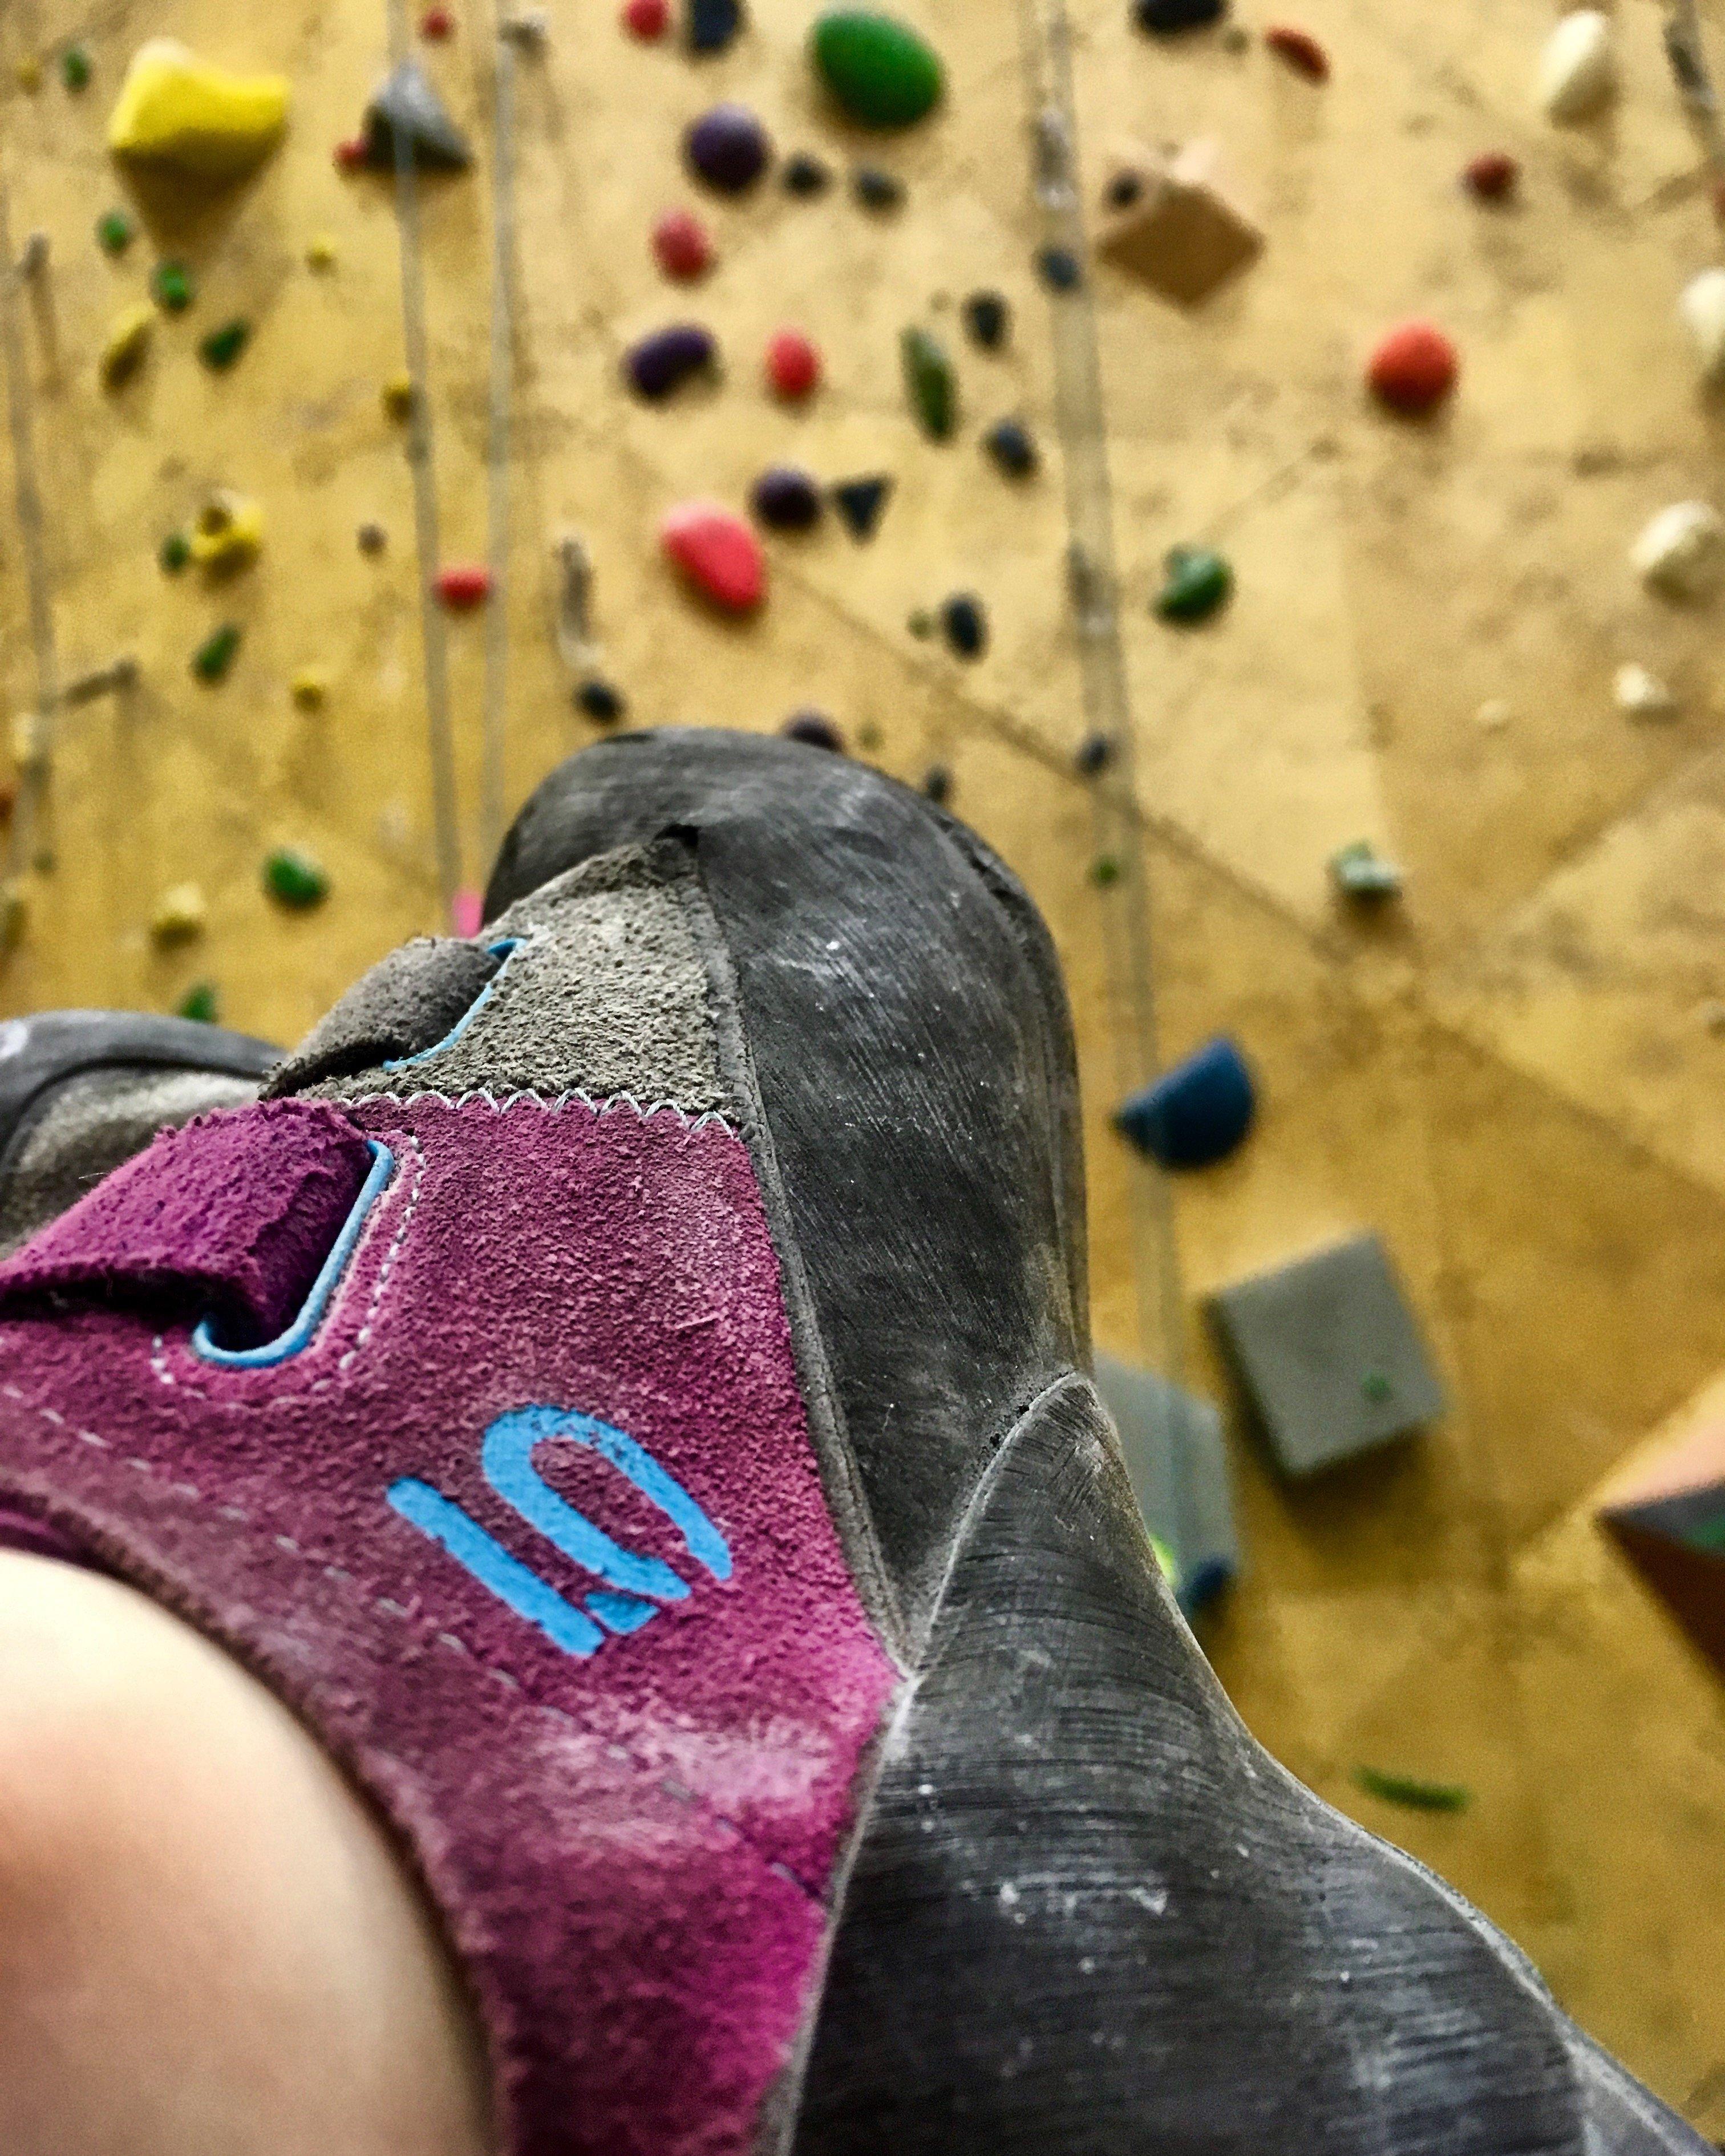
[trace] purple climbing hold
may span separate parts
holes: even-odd
[[[754,515],[761,523],[774,530],[807,531],[817,524],[822,513],[823,501],[820,486],[809,473],[794,466],[770,467],[756,482],[751,497]]]
[[[676,324],[652,334],[630,346],[624,357],[624,371],[634,388],[643,397],[655,401],[666,397],[690,376],[711,366],[716,356],[716,343],[709,331],[696,324]]]
[[[1127,1100],[1115,1111],[1113,1121],[1120,1132],[1168,1169],[1201,1168],[1224,1158],[1240,1145],[1253,1124],[1256,1094],[1250,1070],[1235,1043],[1219,1035]]]
[[[685,137],[685,155],[692,171],[711,186],[724,192],[742,192],[752,186],[764,170],[773,152],[770,140],[759,121],[747,108],[731,101],[716,105],[691,125]]]

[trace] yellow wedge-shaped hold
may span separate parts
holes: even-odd
[[[159,161],[213,182],[235,180],[252,170],[273,149],[285,125],[290,85],[285,76],[239,77],[204,62],[177,40],[156,39],[143,44],[134,56],[109,121],[108,147],[117,156]]]

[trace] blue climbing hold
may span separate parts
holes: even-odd
[[[1256,1096],[1250,1071],[1236,1045],[1225,1037],[1217,1037],[1123,1103],[1114,1114],[1116,1128],[1167,1169],[1199,1168],[1224,1158],[1240,1145],[1253,1124]]]

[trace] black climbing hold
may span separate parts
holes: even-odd
[[[995,350],[1005,342],[1010,323],[1010,309],[1005,297],[996,291],[984,290],[973,292],[964,300],[962,311],[965,329],[972,341],[984,350]]]
[[[978,659],[986,649],[988,639],[987,616],[981,602],[974,594],[962,593],[952,595],[942,603],[940,618],[942,632],[952,651],[966,660]]]
[[[852,186],[856,199],[863,206],[872,210],[885,210],[896,208],[903,202],[905,192],[903,183],[894,175],[879,167],[866,165],[856,167],[852,175]]]
[[[685,36],[689,51],[699,54],[722,52],[732,43],[742,28],[743,16],[739,0],[687,0],[685,18]]]
[[[575,701],[579,709],[588,716],[600,723],[613,723],[622,716],[626,708],[626,702],[622,694],[610,683],[598,676],[591,676],[581,681],[575,691]]]
[[[1082,776],[1093,777],[1106,768],[1113,758],[1114,744],[1106,734],[1094,732],[1086,736],[1081,743],[1075,755],[1076,767]]]
[[[631,384],[642,397],[655,401],[665,397],[690,376],[712,365],[717,349],[711,334],[697,324],[676,324],[648,336],[628,349],[624,356],[624,370]]]
[[[764,129],[752,111],[737,104],[728,102],[716,105],[691,125],[685,136],[685,156],[693,172],[711,186],[723,192],[741,192],[756,182],[771,157],[771,142]]]
[[[1035,445],[1027,429],[1018,420],[1009,418],[999,420],[984,437],[984,447],[998,467],[1006,475],[1015,478],[1029,477],[1038,469],[1039,458]]]
[[[1115,211],[1129,208],[1138,200],[1142,192],[1142,182],[1139,174],[1130,171],[1123,171],[1117,173],[1111,179],[1105,192],[1105,200],[1107,207]]]
[[[824,192],[831,183],[832,175],[829,167],[818,158],[804,151],[792,154],[786,161],[782,172],[782,183],[788,192],[798,197],[810,198]]]
[[[814,747],[842,754],[845,749],[843,737],[836,724],[824,713],[811,708],[795,712],[784,723],[781,731],[785,737]]]
[[[836,483],[830,490],[834,505],[850,536],[860,543],[873,537],[894,482],[890,475],[876,475]]]
[[[403,139],[415,165],[429,169],[456,170],[465,168],[472,160],[467,140],[447,112],[434,85],[418,60],[410,57],[396,67],[377,91],[367,110],[364,129],[367,162],[377,169],[394,167],[398,134]]]
[[[817,482],[809,473],[797,467],[775,466],[761,474],[752,492],[752,506],[757,521],[774,530],[807,531],[819,521],[822,511],[822,495]]]
[[[937,805],[943,805],[949,800],[952,788],[952,774],[945,766],[937,764],[929,767],[923,778],[922,790],[927,798]]]
[[[1081,266],[1077,257],[1069,250],[1056,246],[1042,249],[1037,258],[1037,269],[1045,283],[1054,290],[1065,291],[1076,289],[1081,281]]]
[[[1225,14],[1227,0],[1135,0],[1132,16],[1139,29],[1155,36],[1170,36],[1214,23]]]

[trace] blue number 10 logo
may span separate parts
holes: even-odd
[[[497,1418],[485,1432],[480,1456],[485,1477],[496,1494],[567,1557],[605,1582],[578,1608],[499,1543],[461,1507],[425,1482],[406,1477],[392,1485],[386,1496],[394,1511],[453,1557],[485,1588],[572,1656],[588,1657],[602,1644],[605,1631],[630,1635],[649,1622],[663,1604],[685,1599],[691,1590],[685,1579],[661,1560],[621,1547],[550,1487],[531,1463],[536,1446],[556,1438],[588,1449],[611,1464],[673,1523],[689,1555],[721,1582],[731,1577],[729,1545],[696,1502],[639,1443],[622,1431],[586,1414],[540,1405],[511,1410]]]

